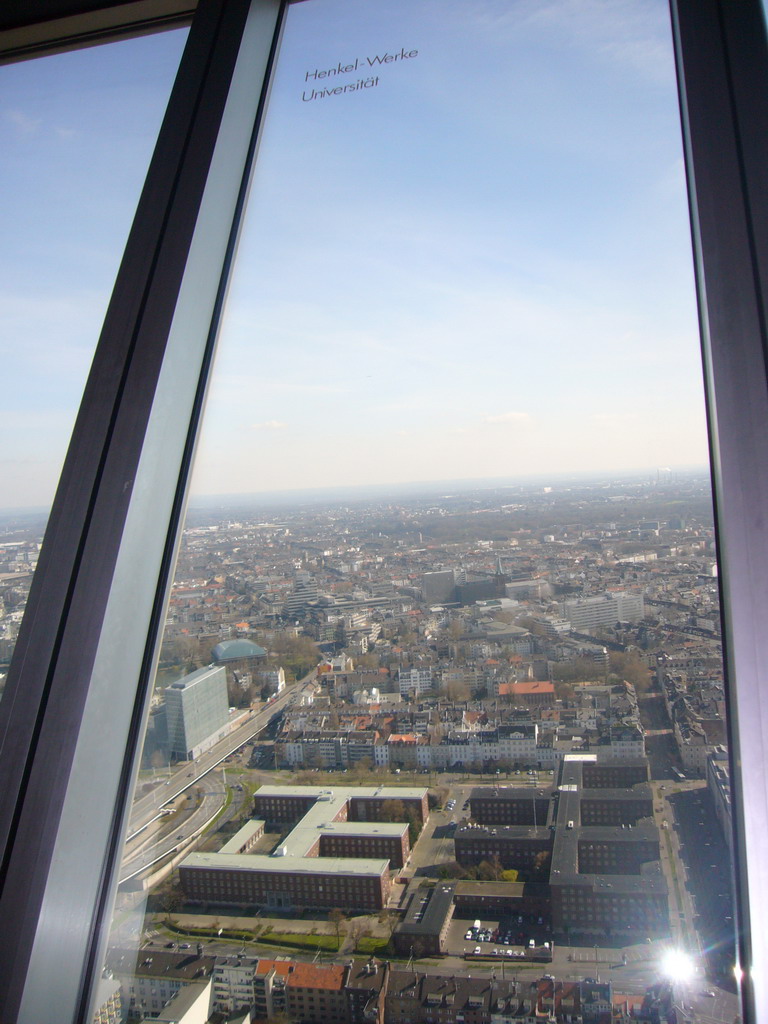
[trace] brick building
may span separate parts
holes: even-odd
[[[410,855],[408,822],[387,820],[396,817],[425,821],[428,812],[427,789],[373,787],[330,789],[315,787],[290,787],[266,786],[257,792],[253,805],[259,817],[278,825],[291,824],[295,826],[270,856],[247,853],[254,836],[261,833],[258,823],[250,823],[218,853],[192,853],[179,867],[180,882],[189,900],[207,903],[263,906],[276,909],[341,907],[366,911],[382,909],[386,905],[391,887],[390,869],[397,870],[406,864]]]
[[[456,860],[473,866],[485,861],[528,872],[548,870],[553,931],[559,936],[619,936],[631,939],[669,933],[668,894],[660,863],[659,833],[653,820],[653,802],[646,760],[623,763],[597,763],[594,755],[567,755],[560,766],[558,785],[550,790],[522,790],[511,787],[477,788],[471,794],[471,821],[459,827],[455,834]]]
[[[288,975],[286,985],[286,1000],[288,1017],[298,1024],[347,1024],[347,996],[345,990],[345,982],[348,968],[341,965],[321,965],[299,962],[293,962],[293,969]]]

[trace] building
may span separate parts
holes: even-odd
[[[457,828],[454,838],[457,862],[476,865],[485,861],[504,869],[518,869],[550,883],[552,931],[560,937],[639,937],[669,933],[668,893],[660,864],[659,832],[653,821],[653,795],[647,783],[648,769],[645,761],[623,763],[597,762],[595,755],[566,755],[561,763],[557,785],[549,790],[524,790],[511,787],[479,787],[470,794],[471,820]]]
[[[398,672],[399,693],[404,696],[419,696],[433,689],[434,684],[432,667],[411,667],[409,668],[401,668]]]
[[[300,1021],[304,1024],[348,1024],[347,1015],[347,997],[344,986],[348,968],[341,965],[320,965],[296,962],[287,978],[286,987],[287,1012],[292,1021]]]
[[[721,746],[716,748],[709,757],[707,763],[707,784],[714,803],[715,812],[723,832],[726,842],[731,850],[733,845],[732,820],[732,802],[730,780],[730,767],[726,748]]]
[[[555,701],[554,683],[547,681],[526,680],[524,681],[510,682],[498,684],[498,695],[512,700],[516,704],[532,707],[543,707],[552,705]]]
[[[153,1014],[145,1018],[145,1021],[156,1021],[160,1024],[207,1024],[211,1008],[212,983],[210,979],[206,981],[195,982],[180,990],[158,1014]]]
[[[618,621],[635,622],[640,621],[644,615],[643,595],[623,592],[615,592],[591,597],[568,600],[563,603],[563,615],[570,623],[574,631],[586,633],[599,626],[614,626]]]
[[[211,652],[214,662],[236,668],[252,668],[265,660],[268,652],[262,647],[244,638],[239,638],[223,641],[215,645]]]
[[[124,1017],[122,1003],[122,987],[120,981],[110,977],[104,977],[100,980],[95,1000],[96,1009],[93,1015],[91,1024],[122,1024]]]
[[[423,573],[421,578],[423,599],[427,605],[440,605],[454,602],[456,598],[456,583],[454,571],[450,569]]]
[[[255,1021],[266,1022],[272,1020],[276,1017],[287,1012],[287,1001],[286,988],[288,977],[293,967],[291,963],[285,960],[278,961],[266,959],[259,959],[253,980],[254,994],[254,1003],[253,1016]]]
[[[454,911],[455,882],[439,882],[433,887],[418,886],[411,894],[404,918],[394,929],[393,940],[396,951],[401,956],[408,957],[412,955],[418,958],[423,956],[444,953],[446,948],[445,944],[448,930]]]
[[[142,1019],[146,1016],[157,1016],[185,987],[211,981],[216,958],[198,953],[179,953],[167,951],[129,950],[111,949],[105,967],[122,986],[124,1009],[130,1020]]]
[[[227,694],[226,673],[223,667],[210,666],[198,670],[173,683],[164,690],[169,749],[172,757],[193,760],[224,736],[229,728],[229,703]]]
[[[495,977],[478,978],[440,974],[429,974],[409,969],[391,969],[385,1002],[385,1021],[406,1021],[411,1024],[489,1024],[507,1020],[525,1022],[541,1019],[537,1015],[537,990],[528,984]]]
[[[217,956],[212,974],[212,1009],[227,1014],[233,1014],[239,1011],[249,1010],[255,1005],[256,999],[255,974],[260,961],[256,958],[241,956]]]
[[[247,905],[251,904],[280,909],[300,907],[378,910],[386,905],[391,887],[391,871],[404,866],[410,855],[408,816],[423,824],[428,814],[427,790],[413,788],[360,787],[340,788],[263,786],[254,797],[254,811],[267,822],[277,825],[295,825],[270,856],[247,853],[263,821],[248,824],[218,853],[192,853],[179,866],[180,883],[190,900],[206,903]],[[401,821],[386,820],[394,816]]]
[[[379,962],[373,957],[366,961],[353,961],[348,970],[344,985],[347,1002],[347,1016],[348,1024],[384,1024],[384,1011],[389,969],[387,962]]]

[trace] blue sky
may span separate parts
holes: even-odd
[[[667,8],[663,2],[458,0],[312,0],[291,9],[225,322],[195,479],[198,493],[277,488],[705,463],[706,447],[690,248]],[[307,72],[403,49],[419,56],[382,66],[376,87],[306,101],[307,89],[355,82],[360,72],[305,82]]]
[[[707,457],[684,181],[666,2],[648,0],[307,0],[290,11],[221,339],[192,489],[204,493],[699,464]],[[168,35],[125,44],[125,60],[96,58],[100,73],[117,75],[110,86],[86,84],[86,63],[103,49],[69,55],[50,104],[51,80],[35,80],[31,63],[0,91],[3,155],[4,215],[28,242],[0,276],[4,318],[1,355],[20,381],[2,415],[5,477],[0,507],[48,501],[62,451],[64,407],[75,406],[109,290],[173,69],[178,44]],[[401,51],[419,55],[366,70],[307,81],[306,73]],[[379,81],[372,88],[307,100],[308,90],[349,84],[374,73]],[[51,201],[62,227],[51,246],[43,205],[51,188],[66,190],[66,203]],[[82,197],[87,217],[68,200],[73,186]],[[77,142],[85,171],[67,156]]]
[[[0,359],[3,385],[0,403],[0,507],[46,506],[51,502],[83,387],[186,34],[178,31],[0,67],[0,223],[5,244],[0,247]]]

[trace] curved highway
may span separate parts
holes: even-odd
[[[126,842],[134,838],[153,821],[160,817],[162,808],[186,790],[199,783],[200,779],[245,743],[261,732],[273,718],[280,714],[305,684],[315,677],[314,669],[301,680],[292,684],[288,684],[280,695],[272,699],[261,709],[250,712],[247,722],[223,739],[193,762],[184,762],[165,783],[161,783],[150,792],[140,797],[133,803]]]

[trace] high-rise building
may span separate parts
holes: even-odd
[[[170,753],[181,759],[192,759],[208,749],[224,735],[228,727],[229,711],[225,668],[220,666],[208,666],[192,673],[175,682],[165,689],[165,702],[169,748]]]

